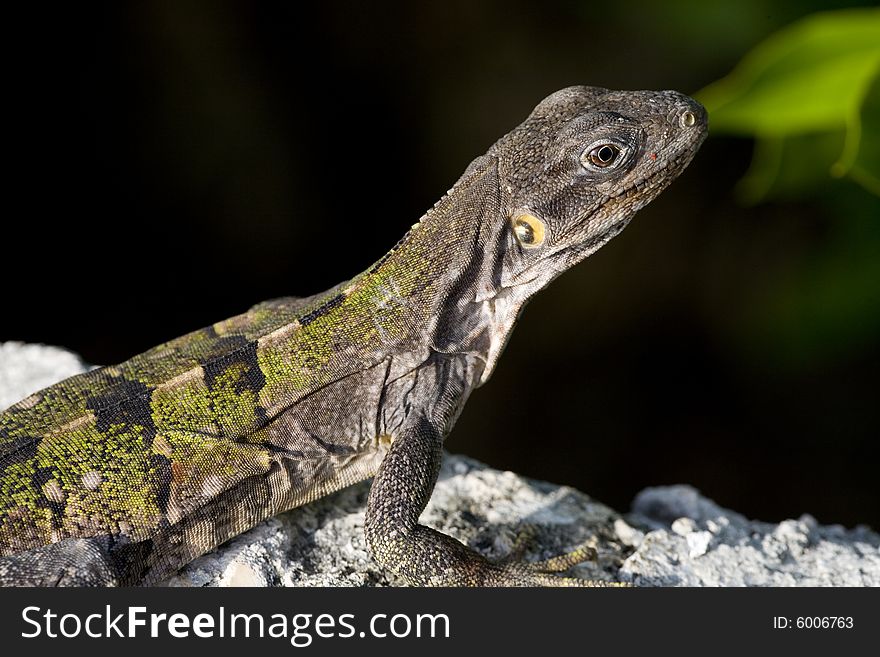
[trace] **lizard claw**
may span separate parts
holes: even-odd
[[[486,578],[485,585],[492,586],[534,586],[557,587],[630,587],[629,583],[564,576],[556,574],[562,570],[555,570],[557,564],[554,558],[545,562],[510,562],[499,566],[495,571]],[[543,566],[548,562],[554,562],[549,570]],[[561,559],[566,559],[570,556],[566,554]]]
[[[589,561],[596,561],[598,557],[598,553],[595,547],[591,543],[595,541],[590,541],[579,546],[573,550],[547,559],[535,562],[528,562],[534,569],[542,572],[553,573],[559,573],[564,572],[579,564]]]
[[[582,563],[590,561],[594,562],[598,560],[597,541],[594,536],[572,550],[556,556],[537,561],[524,561],[522,558],[529,544],[533,542],[537,534],[536,527],[528,526],[518,533],[511,552],[498,566],[499,570],[497,583],[503,585],[551,586],[598,587],[629,587],[629,584],[610,581],[585,579],[574,577],[562,577],[558,575]]]

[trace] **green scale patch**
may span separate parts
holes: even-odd
[[[75,428],[47,436],[39,442],[34,456],[11,463],[0,472],[0,546],[34,547],[68,536],[88,536],[100,534],[125,534],[134,539],[144,538],[160,521],[170,473],[165,460],[153,453],[148,428],[139,424],[115,423],[99,432],[96,419],[88,419]]]

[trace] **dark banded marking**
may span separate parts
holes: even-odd
[[[149,467],[155,483],[155,503],[163,515],[167,515],[173,477],[173,471],[171,459],[162,454],[154,453],[149,456]]]
[[[315,320],[331,311],[342,304],[346,298],[346,294],[338,294],[316,309],[299,319],[300,326],[306,326]]]
[[[257,355],[258,345],[256,341],[249,341],[242,336],[229,336],[220,339],[231,348],[226,354],[210,359],[202,364],[205,384],[210,389],[214,389],[216,380],[231,366],[238,364],[244,365],[245,369],[244,375],[238,378],[235,383],[234,390],[235,394],[240,395],[247,390],[258,393],[262,390],[266,383],[265,376],[259,366]]]
[[[45,492],[44,486],[52,480],[57,480],[56,473],[53,468],[45,467],[38,467],[31,478],[34,489],[40,493],[39,503],[43,505],[51,511],[52,515],[52,525],[54,529],[58,529],[62,527],[65,515],[66,503],[62,500],[53,500]]]
[[[122,377],[113,377],[112,387],[108,392],[86,398],[86,408],[93,411],[95,415],[95,429],[101,433],[108,433],[113,425],[122,425],[129,429],[135,426],[142,427],[141,434],[147,445],[151,445],[156,433],[156,427],[152,416],[151,399],[152,388],[140,382],[128,380]]]

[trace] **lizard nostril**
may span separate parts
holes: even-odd
[[[696,118],[693,112],[689,111],[684,111],[680,116],[680,123],[682,127],[690,127],[694,126],[696,122]]]

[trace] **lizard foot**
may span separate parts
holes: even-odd
[[[572,550],[562,554],[538,561],[525,561],[521,559],[530,543],[534,543],[537,533],[536,527],[528,526],[518,533],[510,554],[498,564],[497,581],[494,576],[489,576],[490,584],[497,585],[552,586],[579,587],[629,587],[628,583],[560,576],[564,572],[579,564],[589,561],[597,561],[598,555],[596,538],[592,537]]]

